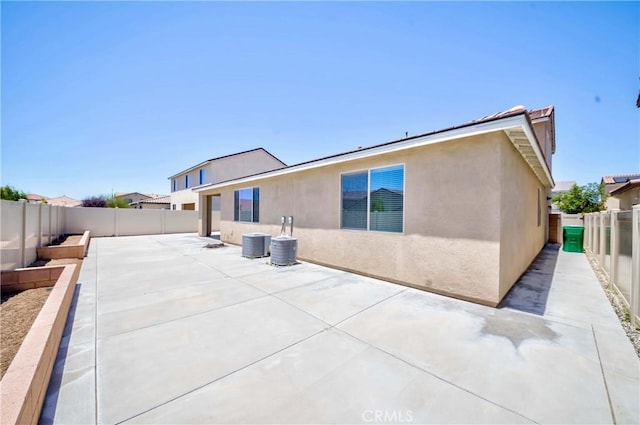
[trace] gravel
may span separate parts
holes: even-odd
[[[595,273],[620,322],[634,348],[637,355],[640,359],[640,326],[634,327],[631,323],[629,317],[629,309],[622,297],[614,286],[610,284],[607,277],[602,271],[593,256],[587,253],[586,254],[591,266]]]

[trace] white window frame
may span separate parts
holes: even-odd
[[[363,232],[361,231],[369,232],[391,234],[405,234],[406,195],[406,163],[395,163],[386,165],[352,170],[341,172],[338,178],[340,190],[339,215],[339,222],[340,230],[348,231]],[[370,230],[370,219],[371,199],[370,195],[371,191],[371,170],[372,171],[388,168],[397,167],[402,165],[403,169],[403,188],[402,186],[403,198],[402,232],[398,232],[379,230]],[[367,172],[367,229],[347,228],[343,227],[342,218],[343,205],[342,192],[342,176],[346,175],[362,173],[363,172]]]
[[[250,187],[245,187],[233,190],[239,192],[243,190],[251,190],[252,195],[251,204],[251,221],[244,221],[240,220],[240,215],[238,210],[238,220],[233,222],[242,223],[259,223],[260,219],[257,220],[259,221],[253,221],[254,215],[254,201],[253,197],[254,189],[258,188],[261,192],[261,190],[260,186],[248,186]],[[235,216],[235,202],[234,200],[234,218]],[[240,198],[238,194],[238,205],[240,202]],[[235,199],[235,194],[234,197]]]

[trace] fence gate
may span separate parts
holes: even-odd
[[[557,214],[551,213],[553,214],[549,214],[549,232],[548,239],[549,243],[562,243],[561,237],[562,233],[560,227],[560,220],[561,214]]]

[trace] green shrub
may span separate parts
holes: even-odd
[[[560,193],[556,195],[552,198],[552,202],[564,213],[569,214],[577,214],[594,212],[598,212],[605,209],[605,201],[607,197],[603,184],[591,183],[583,186],[573,185],[569,191]]]
[[[112,196],[106,200],[106,207],[111,208],[129,208],[129,204],[127,200],[122,198],[118,198],[114,196]]]
[[[0,199],[17,201],[20,199],[26,199],[26,193],[17,189],[16,189],[11,186],[7,185],[8,186],[0,186]]]

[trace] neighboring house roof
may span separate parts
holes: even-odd
[[[213,184],[206,184],[191,189],[197,192],[213,188],[225,186],[234,183],[244,183],[261,178],[292,173],[298,171],[367,157],[400,150],[457,139],[464,137],[496,131],[504,131],[540,180],[546,185],[551,187],[555,185],[538,141],[532,127],[532,122],[528,111],[522,105],[463,124],[431,132],[392,141],[321,158],[278,169]],[[553,107],[546,107],[550,112],[538,112],[532,109],[531,114],[540,114],[553,113]]]
[[[558,181],[554,187],[553,186],[552,192],[559,193],[557,192],[562,192],[570,190],[574,185],[578,185],[576,181]]]
[[[610,192],[611,195],[618,195],[636,187],[640,187],[640,176],[638,179],[630,180],[623,184],[621,186]]]
[[[44,196],[36,194],[27,194],[26,197],[27,200],[32,201],[40,201],[48,199]]]
[[[601,182],[606,185],[608,184],[612,184],[625,183],[632,180],[640,179],[640,173],[636,173],[632,174],[624,174],[607,176],[603,176]]]
[[[48,204],[53,205],[61,206],[74,207],[80,206],[82,205],[82,201],[64,195],[62,196],[48,199]]]
[[[636,173],[632,174],[623,174],[617,175],[603,176],[600,183],[605,185],[605,190],[607,193],[611,193],[631,180],[640,179],[640,173]]]
[[[210,159],[188,168],[167,178],[170,179],[175,177],[189,172],[208,164],[209,163],[230,157],[237,156],[261,150],[279,162],[284,166],[286,166],[285,163],[262,147],[257,148],[232,154],[222,156]]]
[[[146,204],[170,204],[171,200],[170,196],[166,195],[167,196],[159,196],[155,198],[145,199],[136,202],[132,202],[131,205]]]
[[[148,198],[152,198],[152,196],[148,195],[138,192],[131,192],[127,193],[121,192],[117,192],[113,195],[117,198],[125,198],[129,195],[139,195]]]

